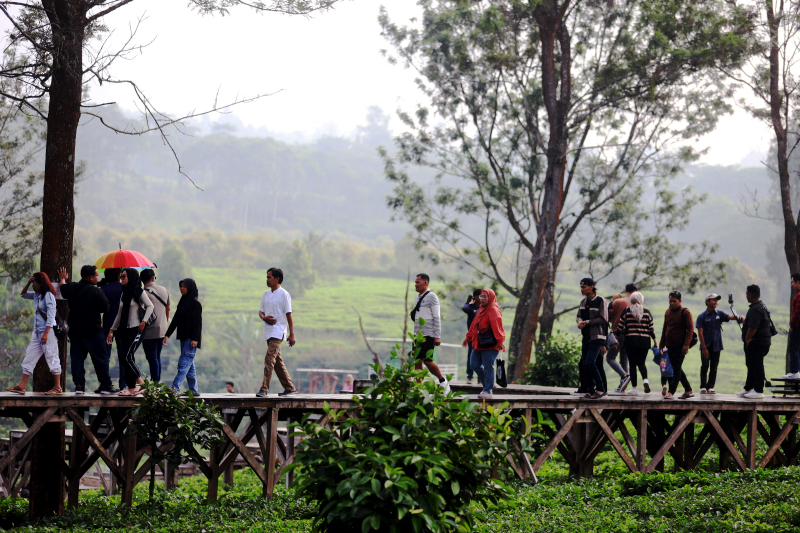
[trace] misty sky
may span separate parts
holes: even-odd
[[[160,110],[175,115],[209,108],[219,87],[221,102],[232,101],[235,97],[282,91],[260,101],[237,107],[233,112],[245,125],[285,134],[298,133],[307,140],[322,134],[349,135],[363,122],[368,105],[378,105],[393,116],[398,107],[412,111],[421,97],[413,82],[415,72],[388,63],[379,52],[388,45],[381,36],[377,19],[380,3],[367,0],[350,0],[338,4],[335,10],[309,18],[272,14],[259,15],[246,8],[233,9],[228,17],[203,17],[189,10],[184,0],[138,0],[105,18],[105,24],[115,30],[114,40],[128,37],[128,26],[145,16],[138,33],[138,42],[155,41],[133,60],[120,62],[112,68],[116,78],[135,80]],[[770,130],[739,110],[734,116],[723,119],[717,132],[700,140],[700,144],[711,146],[711,151],[702,161],[711,164],[757,163],[759,156],[751,152],[766,152],[771,138]],[[115,101],[126,110],[135,111],[133,95],[128,88],[107,85],[92,88],[91,94],[95,102]],[[384,0],[383,4],[395,20],[405,21],[419,12],[414,0]],[[390,125],[396,133],[401,126],[395,118]]]

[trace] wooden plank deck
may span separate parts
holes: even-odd
[[[659,392],[635,396],[611,394],[600,400],[587,400],[567,389],[530,386],[512,386],[485,403],[495,405],[507,403],[515,415],[531,420],[536,409],[554,424],[546,429],[550,439],[536,457],[509,457],[514,469],[521,478],[532,478],[557,449],[575,476],[591,476],[595,457],[609,446],[633,473],[664,469],[664,457],[671,456],[676,469],[694,469],[713,446],[719,450],[720,468],[753,469],[797,464],[798,451],[797,426],[800,421],[800,398],[771,396],[756,400],[726,394],[698,395],[688,400],[664,400]],[[130,505],[135,484],[145,479],[150,467],[148,444],[140,442],[128,431],[127,411],[137,403],[138,397],[104,396],[95,394],[50,396],[36,392],[20,395],[0,392],[0,416],[18,417],[30,428],[0,460],[0,484],[4,495],[15,496],[25,479],[28,444],[35,433],[48,423],[69,421],[73,424],[70,452],[63,458],[62,470],[66,474],[70,507],[78,504],[79,480],[100,461],[113,475],[110,480],[121,493],[123,503]],[[295,442],[279,437],[278,426],[283,421],[298,420],[308,413],[317,414],[319,424],[330,425],[328,418],[322,416],[325,402],[338,411],[354,406],[353,394],[297,394],[281,397],[276,394],[260,398],[252,394],[204,394],[196,400],[216,406],[224,413],[226,442],[206,458],[195,452],[193,461],[209,479],[207,501],[216,501],[220,474],[231,484],[233,463],[238,462],[254,470],[264,486],[264,496],[270,498],[284,468],[295,460]],[[479,387],[456,383],[452,388],[467,393],[461,398],[478,403]],[[759,439],[766,444],[767,452],[761,457],[757,457]],[[174,485],[177,477],[164,472],[168,485]],[[97,412],[91,425],[86,423],[88,411]]]

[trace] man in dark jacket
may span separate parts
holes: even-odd
[[[662,351],[666,346],[673,369],[673,375],[670,381],[669,391],[664,398],[669,400],[673,399],[680,382],[684,388],[684,393],[679,399],[687,399],[693,397],[693,391],[682,367],[685,357],[688,352],[694,333],[694,325],[691,312],[686,308],[682,308],[682,294],[678,291],[671,291],[669,295],[669,308],[665,313],[665,317],[659,347]]]
[[[763,391],[765,379],[764,359],[771,347],[772,325],[770,314],[760,297],[760,287],[756,285],[749,285],[746,290],[746,296],[750,306],[743,325],[742,336],[744,343],[747,373],[744,389],[736,396],[752,399],[759,399],[764,397]]]
[[[480,306],[479,299],[482,289],[474,289],[472,295],[468,299],[465,305],[462,307],[462,311],[467,314],[467,330],[468,332]],[[472,351],[472,343],[468,341],[467,346],[468,351],[467,356],[467,384],[471,384],[473,380],[473,376],[474,372],[470,364],[470,358]]]
[[[122,283],[119,281],[121,269],[105,269],[104,274],[104,279],[98,283],[98,287],[103,291],[109,303],[109,309],[103,316],[103,323],[102,323],[104,335],[107,337],[119,311],[119,306],[122,294]],[[119,386],[121,389],[127,386],[124,377],[122,366],[118,364],[117,367],[119,374]],[[107,359],[109,362],[109,369],[112,352],[113,344],[106,344]]]
[[[580,281],[581,294],[585,297],[580,303],[576,318],[577,327],[582,331],[582,353],[579,372],[582,387],[578,390],[587,392],[584,398],[591,399],[599,399],[607,394],[607,386],[604,373],[602,369],[602,354],[605,353],[608,330],[608,307],[604,298],[598,295],[594,280],[590,278],[585,278]]]
[[[81,281],[77,283],[67,283],[68,275],[64,267],[58,270],[61,294],[68,301],[69,307],[68,323],[69,327],[71,370],[76,394],[85,394],[85,373],[84,364],[87,354],[91,355],[94,368],[100,383],[100,394],[114,394],[118,392],[112,385],[109,373],[109,359],[107,355],[105,338],[103,334],[101,315],[109,311],[109,302],[102,290],[96,287],[98,275],[97,268],[93,265],[86,265],[81,268]]]

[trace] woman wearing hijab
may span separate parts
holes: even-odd
[[[483,384],[483,391],[477,396],[481,399],[492,399],[495,373],[494,364],[501,350],[505,351],[503,344],[505,339],[505,334],[502,322],[502,317],[493,289],[483,289],[480,294],[479,299],[480,306],[465,339],[462,344],[465,348],[469,342],[473,348],[470,358],[470,365],[476,373],[479,381]]]
[[[639,292],[633,292],[630,297],[631,305],[623,311],[615,331],[616,336],[624,335],[625,346],[630,363],[630,373],[632,388],[627,394],[638,395],[637,380],[637,368],[642,375],[644,392],[649,393],[650,389],[647,377],[646,361],[651,345],[656,345],[656,338],[653,325],[653,317],[649,310],[643,307],[643,295]],[[652,338],[652,344],[647,338]]]
[[[201,348],[202,318],[202,306],[198,300],[199,293],[195,281],[189,277],[179,282],[181,297],[174,315],[163,341],[166,346],[168,336],[169,338],[177,329],[177,337],[180,343],[181,352],[178,364],[177,374],[172,385],[172,390],[179,391],[185,378],[187,381],[189,389],[194,396],[199,396],[194,361],[196,350]]]
[[[25,395],[28,380],[40,358],[44,355],[48,366],[55,379],[55,386],[45,394],[52,395],[63,394],[60,384],[61,367],[57,339],[52,329],[55,325],[56,307],[55,290],[45,272],[36,272],[29,278],[28,282],[21,291],[20,296],[25,299],[34,300],[34,326],[26,353],[22,363],[23,375],[19,384],[5,390]],[[28,292],[28,288],[33,285],[33,292]]]
[[[142,390],[140,386],[143,382],[139,368],[136,364],[134,355],[141,342],[141,336],[154,309],[154,305],[142,288],[138,271],[132,268],[125,268],[120,275],[120,281],[123,287],[119,310],[107,338],[107,343],[111,345],[116,332],[118,354],[120,365],[123,369],[127,387],[118,394],[124,396],[141,394]],[[139,308],[144,308],[144,315],[140,321],[139,314]]]

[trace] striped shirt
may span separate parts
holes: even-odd
[[[615,332],[616,336],[623,335],[626,337],[651,337],[655,343],[656,337],[653,324],[653,317],[648,309],[644,309],[643,315],[641,321],[637,321],[631,312],[629,307],[624,310],[621,316]]]

